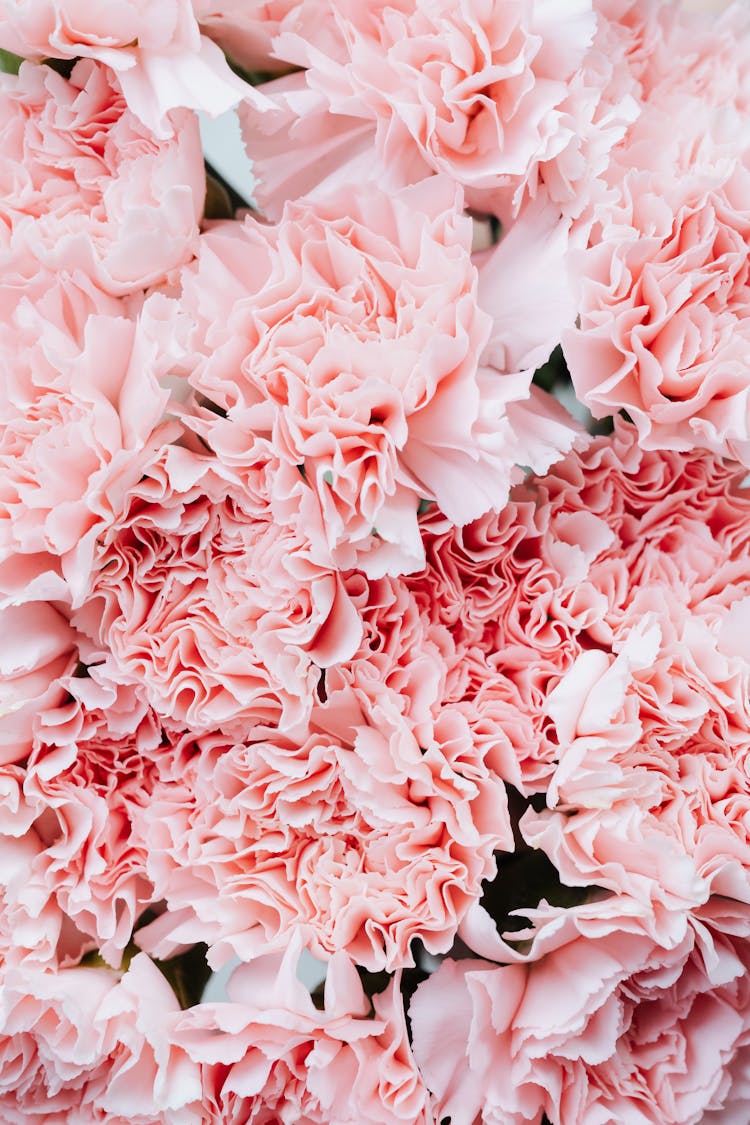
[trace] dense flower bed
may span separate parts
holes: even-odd
[[[750,1108],[750,131],[750,16],[746,8],[662,0],[276,0],[270,1],[0,0],[0,356],[0,1119],[21,1125],[747,1125]],[[205,168],[198,119],[236,107],[258,185],[240,201]],[[225,1000],[203,995],[208,976],[231,967]],[[312,954],[325,983],[307,987]]]

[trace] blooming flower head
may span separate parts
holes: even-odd
[[[313,704],[320,667],[350,654],[356,647],[362,628],[339,575],[314,563],[305,543],[255,509],[233,473],[214,469],[212,460],[174,445],[153,460],[139,483],[130,489],[122,511],[99,541],[89,599],[75,618],[81,628],[113,655],[119,682],[137,687],[141,696],[177,731],[186,727],[196,733],[219,730],[243,739],[254,729],[279,728],[286,733],[303,732]]]
[[[169,396],[156,380],[163,360],[158,344],[142,321],[136,324],[122,304],[93,287],[85,275],[37,270],[29,280],[7,279],[0,296],[6,315],[0,336],[7,367],[0,398],[0,588],[9,601],[49,599],[80,603],[89,587],[95,541],[156,449],[179,433],[179,425],[162,420]]]
[[[414,938],[434,952],[448,950],[465,911],[481,896],[482,881],[495,873],[494,851],[513,847],[504,786],[485,762],[485,742],[474,737],[470,719],[454,696],[452,670],[458,661],[444,630],[432,628],[401,580],[385,579],[363,585],[362,575],[353,574],[346,585],[361,614],[362,643],[348,660],[328,666],[320,675],[308,731],[290,738],[273,731],[236,744],[219,737],[202,737],[176,777],[169,769],[138,818],[157,898],[165,898],[171,909],[140,938],[160,957],[184,941],[206,941],[216,965],[234,953],[246,960],[284,945],[295,931],[323,958],[343,949],[360,964],[376,970],[412,964]]]
[[[111,667],[99,664],[60,681],[67,697],[41,716],[23,777],[24,815],[31,815],[43,845],[31,862],[20,895],[22,903],[47,902],[60,910],[69,933],[75,930],[82,945],[94,946],[111,965],[118,966],[140,915],[153,901],[152,887],[146,873],[146,856],[140,836],[136,834],[132,825],[139,811],[151,798],[157,774],[157,760],[171,754],[172,748],[152,713],[139,702],[133,690],[112,682]]]
[[[434,501],[453,521],[461,523],[504,503],[517,451],[505,405],[528,394],[528,378],[505,378],[479,364],[491,322],[477,305],[477,277],[469,255],[470,223],[459,215],[455,191],[438,177],[393,198],[368,189],[346,194],[324,205],[291,204],[280,224],[268,227],[248,218],[243,226],[218,224],[204,236],[197,264],[185,270],[180,308],[194,323],[184,362],[191,384],[209,407],[197,412],[194,427],[223,463],[262,480],[274,518],[310,540],[315,557],[343,569],[357,565],[371,575],[418,570],[424,558],[417,520],[421,501]]]
[[[26,272],[29,255],[55,270],[84,271],[105,291],[124,295],[163,281],[194,254],[205,193],[205,177],[197,119],[185,110],[173,113],[174,132],[159,141],[127,107],[113,71],[89,59],[76,64],[67,79],[49,67],[23,64],[18,75],[3,75],[0,84],[0,126],[4,155],[0,181],[0,231],[6,266]]]
[[[414,938],[436,953],[450,947],[463,915],[481,893],[481,882],[495,875],[495,850],[512,847],[504,786],[490,771],[460,708],[441,707],[440,676],[445,674],[439,652],[427,650],[413,670],[403,661],[386,658],[368,672],[364,652],[354,660],[363,666],[360,682],[349,682],[332,667],[325,674],[327,700],[316,708],[313,727],[305,738],[259,737],[234,745],[221,738],[203,738],[176,778],[168,773],[138,817],[157,897],[169,901],[170,911],[143,937],[160,957],[176,944],[201,940],[211,946],[211,961],[219,964],[234,953],[246,959],[286,944],[290,934],[299,933],[320,957],[343,950],[374,971],[412,963]],[[377,688],[378,673],[387,675],[387,685]]]
[[[177,0],[156,10],[144,0],[124,0],[91,6],[84,0],[40,0],[31,4],[21,0],[4,0],[0,6],[0,47],[29,59],[93,59],[116,71],[129,107],[154,133],[167,135],[172,128],[166,116],[175,107],[201,108],[214,115],[228,109],[244,94],[253,98],[253,91],[231,73],[218,47],[200,33],[190,0]]]
[[[548,192],[556,214],[579,215],[584,208],[608,152],[637,111],[616,50],[588,0],[565,5],[529,1],[500,4],[477,1],[417,0],[365,5],[331,0],[329,18],[306,22],[309,4],[297,4],[293,17],[306,23],[298,29],[289,15],[273,40],[274,55],[305,71],[278,79],[264,87],[273,107],[261,121],[252,106],[241,107],[248,150],[256,165],[261,205],[274,215],[282,200],[374,175],[384,186],[399,187],[437,171],[463,186],[472,205],[512,221],[527,200]],[[290,140],[296,155],[293,163],[286,158]]]
[[[543,1114],[560,1125],[600,1125],[605,1122],[636,1121],[645,1125],[696,1125],[700,1122],[736,1121],[737,1095],[741,1096],[750,1040],[747,951],[744,943],[697,924],[677,947],[669,951],[627,934],[613,933],[595,940],[581,937],[533,964],[498,967],[482,961],[447,962],[418,989],[410,1010],[416,1059],[437,1104],[438,1117],[449,1116],[453,1125],[540,1125]]]
[[[750,743],[750,718],[747,705],[748,666],[742,640],[750,596],[750,568],[747,560],[749,496],[735,470],[707,454],[645,453],[638,448],[634,427],[618,424],[614,437],[594,440],[587,451],[564,458],[545,478],[532,478],[514,493],[514,504],[503,515],[508,537],[470,529],[435,539],[429,550],[445,572],[468,576],[466,539],[483,563],[484,599],[464,597],[461,629],[472,629],[495,688],[474,694],[475,707],[489,706],[504,681],[510,680],[535,733],[529,754],[496,766],[523,791],[545,793],[544,805],[525,812],[519,827],[528,845],[545,850],[568,886],[598,887],[623,897],[623,916],[636,904],[643,928],[666,944],[678,939],[688,915],[715,893],[745,903],[750,856],[747,828],[750,792],[745,761]]]
[[[136,955],[125,975],[104,969],[78,966],[53,972],[27,968],[6,972],[0,985],[0,1110],[7,1125],[44,1125],[91,1121],[122,1125],[128,1122],[155,1125],[199,1125],[200,1070],[174,1043],[171,1030],[179,1016],[179,1005],[164,977],[144,954]]]
[[[629,11],[623,21],[631,36],[631,66],[641,88],[641,114],[614,152],[607,175],[611,192],[599,210],[589,249],[581,253],[574,267],[579,283],[579,324],[564,336],[565,353],[578,396],[598,418],[625,409],[637,425],[643,447],[682,450],[704,448],[750,465],[750,435],[747,412],[750,303],[746,246],[749,228],[750,154],[746,131],[750,101],[750,68],[747,63],[750,26],[737,7],[713,27],[673,5],[651,5]]]
[[[398,977],[369,1001],[351,961],[340,953],[328,965],[323,1008],[316,1008],[307,990],[295,976],[300,947],[293,942],[285,956],[264,956],[236,970],[228,985],[228,1002],[201,1005],[185,1013],[173,1032],[174,1042],[202,1067],[205,1119],[213,1125],[230,1120],[273,1121],[319,1125],[434,1125],[430,1098],[416,1068],[409,1044]]]

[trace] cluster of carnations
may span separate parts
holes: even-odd
[[[747,1125],[750,1108],[750,488],[750,12],[742,2],[719,15],[673,0],[0,0],[0,400],[0,1121],[13,1125]],[[217,214],[227,193],[207,186],[197,111],[218,114],[236,104],[257,180],[254,208]],[[200,1000],[207,973],[236,960],[224,1002]],[[325,966],[325,985],[311,994],[299,975],[310,954]]]

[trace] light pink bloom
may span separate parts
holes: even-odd
[[[545,851],[568,886],[605,888],[621,911],[666,946],[678,940],[688,915],[716,894],[734,902],[748,902],[750,791],[745,764],[750,748],[749,669],[743,640],[750,614],[750,567],[748,563],[750,500],[735,469],[703,453],[653,453],[640,450],[634,428],[622,423],[611,438],[596,439],[585,452],[566,457],[544,478],[530,478],[499,518],[485,518],[458,532],[427,519],[424,527],[428,557],[443,579],[436,612],[466,646],[464,700],[473,708],[472,729],[482,736],[488,763],[523,793],[545,793],[545,807],[527,810],[519,826],[526,843]],[[507,738],[492,737],[491,716],[500,715]]]
[[[614,153],[607,176],[611,197],[599,208],[590,246],[573,264],[579,281],[580,324],[564,337],[565,352],[578,396],[598,418],[625,409],[634,421],[644,447],[686,450],[698,447],[750,464],[749,394],[750,302],[746,245],[750,223],[750,144],[746,135],[750,106],[749,23],[738,7],[713,25],[681,12],[679,5],[624,5],[623,33],[630,36],[631,66],[641,89],[642,113]]]
[[[52,972],[28,967],[7,971],[0,987],[0,1112],[7,1125],[58,1125],[100,1121],[115,1125],[146,1122],[150,1125],[200,1125],[200,1071],[174,1042],[172,1030],[179,1016],[179,1005],[164,977],[144,954],[136,955],[124,976],[104,969],[77,967]]]
[[[17,265],[23,270],[28,253],[53,270],[84,271],[105,291],[121,295],[164,281],[196,251],[205,193],[205,175],[197,118],[183,109],[172,114],[173,132],[161,141],[155,138],[126,105],[114,74],[104,65],[88,60],[76,63],[68,80],[48,67],[23,65],[18,76],[4,74],[0,80],[0,135],[4,156],[0,177],[0,239],[7,271]]]
[[[202,1070],[205,1125],[221,1125],[228,1121],[279,1121],[303,1125],[435,1125],[429,1095],[415,1065],[409,1044],[397,974],[385,990],[368,999],[351,961],[340,953],[328,965],[323,1009],[316,1008],[306,988],[296,978],[299,944],[292,943],[285,957],[263,956],[235,971],[228,986],[229,1002],[200,1005],[187,1011],[178,1022],[172,1038]]]
[[[29,757],[23,783],[26,807],[31,809],[44,846],[29,867],[25,895],[47,896],[58,905],[68,924],[87,937],[107,962],[118,967],[139,916],[153,900],[153,890],[146,873],[146,851],[132,824],[141,808],[150,801],[157,775],[157,760],[170,755],[173,749],[153,715],[140,705],[133,691],[111,682],[111,667],[99,664],[63,681],[68,698],[57,710],[48,710],[38,725],[35,748]]]
[[[291,735],[305,732],[321,668],[354,652],[361,636],[361,623],[338,574],[315,563],[304,540],[271,522],[263,500],[256,505],[235,474],[203,456],[173,445],[142,469],[142,480],[129,483],[120,512],[98,540],[93,581],[88,600],[76,617],[79,627],[113,655],[116,680],[134,686],[161,718],[196,732],[220,730],[241,739],[256,729],[278,728]]]
[[[312,38],[333,29],[328,0],[228,0],[192,0],[193,9],[202,31],[219,45],[232,61],[252,72],[273,73],[287,69],[289,65],[274,55],[273,40],[284,29]]]
[[[148,871],[155,884],[155,897],[167,899],[171,910],[138,939],[161,957],[183,942],[206,941],[212,948],[211,961],[218,965],[235,953],[246,959],[284,945],[297,930],[321,957],[344,949],[359,963],[375,969],[412,964],[411,940],[418,938],[434,953],[447,950],[468,907],[480,897],[482,881],[495,875],[494,850],[512,848],[504,789],[475,752],[468,723],[459,713],[435,722],[433,736],[424,748],[405,730],[383,733],[361,722],[352,739],[312,733],[299,745],[277,737],[240,746],[203,738],[199,755],[187,764],[180,779],[167,779],[139,816],[149,855]],[[330,714],[322,707],[320,720],[339,724],[344,701],[334,697]]]
[[[578,583],[578,599],[589,588],[586,628],[562,677],[549,686],[541,709],[557,746],[555,771],[547,790],[547,810],[525,815],[521,827],[528,842],[547,851],[566,882],[601,886],[632,895],[653,913],[647,924],[657,934],[672,927],[675,913],[698,907],[712,893],[747,903],[747,874],[750,869],[750,789],[742,763],[750,750],[750,718],[745,691],[750,673],[742,641],[750,603],[750,571],[747,561],[749,499],[732,469],[704,454],[638,454],[631,463],[622,426],[614,443],[596,441],[582,463],[578,486],[572,464],[537,485],[548,509],[551,528],[575,528],[578,544],[585,529],[593,552]]]
[[[45,849],[44,842],[32,825],[37,816],[32,804],[26,801],[22,791],[24,776],[21,767],[4,767],[0,775],[0,785],[2,818],[0,844],[3,860],[0,876],[0,955],[5,966],[52,966],[77,962],[91,943],[72,926],[67,924],[63,913],[50,890],[34,881],[34,869]]]
[[[410,1008],[415,1055],[426,1084],[435,1097],[438,1119],[448,1115],[453,1125],[540,1125],[543,1112],[558,1125],[607,1125],[611,1122],[637,1122],[641,1125],[694,1125],[707,1121],[739,1121],[736,1098],[743,1093],[750,1037],[747,944],[695,923],[676,949],[665,950],[645,939],[615,932],[595,940],[580,937],[531,965],[494,966],[482,961],[446,962],[417,991]],[[724,1106],[735,1109],[731,1116],[721,1114]]]
[[[212,115],[220,114],[246,96],[260,107],[264,99],[234,75],[217,46],[200,33],[190,0],[177,0],[156,10],[144,0],[122,0],[93,6],[85,0],[2,0],[0,7],[0,47],[36,61],[48,57],[63,59],[91,58],[112,68],[117,74],[130,109],[157,135],[167,136],[173,127],[166,115],[178,106],[203,110]]]
[[[126,317],[126,307],[92,287],[85,276],[39,272],[30,279],[5,279],[0,288],[0,306],[5,314],[0,341],[8,365],[0,394],[0,589],[9,601],[47,599],[80,602],[88,589],[95,543],[155,450],[181,432],[177,422],[162,422],[169,395],[156,380],[168,360],[146,326]]]
[[[418,524],[420,502],[433,500],[453,522],[462,524],[505,503],[515,461],[523,455],[542,469],[574,440],[572,427],[545,404],[536,423],[525,411],[531,375],[503,367],[503,374],[481,363],[492,325],[477,304],[477,277],[469,256],[471,224],[459,215],[460,199],[446,181],[435,178],[392,197],[371,190],[350,192],[324,205],[291,204],[278,226],[219,224],[205,234],[196,266],[185,269],[180,307],[196,325],[187,343],[184,368],[200,397],[192,424],[222,462],[253,478],[252,490],[264,488],[275,520],[309,539],[315,557],[343,569],[358,565],[370,576],[418,571],[424,559]],[[514,361],[545,350],[545,330],[531,328],[527,285],[514,306],[523,312],[517,336],[501,320],[496,330]],[[493,356],[499,355],[503,344],[493,337]],[[549,287],[559,294],[557,279]]]
[[[52,606],[29,603],[3,611],[17,653],[34,642],[34,628],[44,624],[48,644],[61,624],[69,648],[50,690],[37,703],[15,757],[26,759],[23,766],[5,765],[0,772],[0,852],[4,858],[0,875],[0,955],[5,964],[38,963],[52,966],[77,962],[83,952],[96,947],[111,964],[118,966],[139,914],[152,900],[141,839],[132,831],[133,810],[149,800],[157,756],[162,761],[174,751],[163,738],[162,730],[131,689],[120,687],[112,678],[112,661],[94,650],[62,620]],[[6,719],[10,736],[15,726]],[[16,683],[8,677],[7,691]]]
[[[359,963],[376,969],[413,963],[410,943],[417,937],[432,952],[446,952],[466,911],[482,895],[482,882],[496,874],[494,851],[513,849],[504,785],[492,771],[493,741],[486,730],[474,735],[475,709],[460,701],[464,692],[462,659],[445,627],[429,623],[429,603],[423,608],[402,579],[366,580],[359,572],[346,578],[346,589],[358,610],[362,640],[354,655],[317,673],[315,702],[307,732],[291,740],[276,733],[255,736],[248,744],[203,737],[176,776],[169,771],[139,818],[157,898],[165,898],[171,909],[141,939],[157,956],[167,955],[175,943],[206,941],[215,965],[235,954],[247,959],[284,944],[296,930],[321,957],[344,949]]]
[[[74,668],[77,660],[76,637],[67,620],[50,604],[43,602],[28,602],[22,605],[0,608],[0,765],[23,760],[31,751],[38,715],[63,703],[66,693],[63,677]]]
[[[541,191],[549,194],[553,213],[581,214],[610,150],[638,109],[619,73],[621,59],[604,32],[600,35],[591,0],[578,0],[573,4],[525,2],[499,5],[477,0],[412,0],[364,5],[331,0],[329,17],[295,28],[289,15],[273,41],[274,56],[302,69],[303,73],[282,77],[263,87],[274,108],[261,118],[251,104],[240,108],[248,150],[260,179],[259,202],[273,216],[282,200],[370,177],[392,190],[436,171],[463,185],[473,206],[500,214],[506,222]],[[307,3],[292,9],[298,19],[306,20]]]

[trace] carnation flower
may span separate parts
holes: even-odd
[[[369,1001],[350,960],[340,953],[332,959],[327,969],[324,1006],[316,1009],[306,989],[295,976],[300,947],[294,942],[285,956],[264,956],[236,970],[228,986],[228,1002],[201,1005],[186,1012],[176,1025],[172,1040],[202,1067],[205,1122],[215,1125],[231,1120],[295,1122],[304,1125],[435,1125],[429,1097],[412,1058],[397,976]]]
[[[543,1113],[558,1125],[601,1125],[605,1122],[636,1121],[651,1125],[696,1125],[700,1122],[742,1120],[722,1113],[741,1093],[750,1040],[747,944],[696,923],[676,949],[667,950],[617,931],[597,940],[580,937],[531,965],[494,966],[482,961],[446,962],[418,989],[410,1008],[415,1055],[426,1084],[435,1098],[438,1118],[449,1117],[453,1125],[540,1125]]]
[[[34,680],[50,681],[50,687],[18,711],[18,719],[6,718],[6,742],[22,765],[4,765],[0,773],[0,849],[4,858],[0,884],[0,955],[5,964],[38,963],[50,965],[75,963],[85,951],[95,947],[114,965],[119,965],[137,919],[152,899],[140,838],[132,831],[133,810],[149,800],[156,762],[171,753],[154,718],[130,690],[113,682],[111,665],[47,603],[28,603],[2,611],[2,616],[15,639],[13,651],[21,656],[34,652],[49,655],[44,645],[60,644],[64,651],[58,662],[42,665],[36,672],[7,678],[7,693],[38,690]]]
[[[114,76],[105,66],[86,59],[74,65],[69,80],[48,67],[23,64],[18,75],[3,75],[0,81],[0,128],[4,157],[0,181],[0,227],[7,259],[22,266],[29,252],[50,268],[85,271],[106,291],[121,295],[162,281],[193,255],[198,242],[198,224],[203,212],[205,177],[197,118],[186,111],[176,111],[172,118],[174,133],[158,141],[127,107]]]
[[[157,760],[170,754],[171,750],[152,714],[140,705],[132,692],[113,684],[101,664],[85,675],[62,681],[68,692],[65,705],[44,715],[23,780],[25,807],[33,812],[34,826],[45,846],[31,862],[22,899],[50,897],[64,914],[65,923],[90,939],[105,960],[118,967],[141,912],[153,902],[153,890],[146,873],[146,853],[132,824],[140,809],[150,801],[157,775]]]
[[[156,381],[169,357],[161,356],[160,345],[146,325],[127,318],[123,305],[93,289],[84,276],[40,272],[27,282],[9,279],[0,297],[8,315],[0,338],[8,363],[0,397],[0,590],[12,602],[43,598],[79,603],[88,589],[95,542],[155,451],[181,432],[177,423],[162,421],[169,395]]]
[[[170,911],[138,938],[142,945],[161,957],[183,942],[206,941],[215,965],[235,954],[246,960],[283,945],[296,930],[320,957],[345,949],[358,963],[376,969],[412,964],[414,938],[432,952],[447,951],[466,911],[482,894],[482,881],[496,874],[494,851],[513,847],[504,786],[485,762],[486,742],[472,735],[473,710],[461,706],[460,660],[444,630],[431,627],[402,581],[388,578],[372,582],[356,595],[363,576],[353,574],[346,582],[365,624],[362,644],[350,660],[329,666],[321,677],[309,733],[293,740],[277,734],[234,745],[218,738],[202,738],[177,778],[169,772],[139,817],[156,896],[167,900]]]
[[[356,647],[362,628],[338,574],[315,564],[304,541],[270,521],[262,506],[257,509],[237,478],[208,458],[173,445],[147,467],[140,482],[129,487],[122,511],[100,537],[89,598],[76,618],[79,627],[114,656],[115,675],[120,683],[134,685],[159,716],[177,730],[222,731],[243,739],[254,729],[278,728],[291,735],[305,731],[321,667],[348,656]]]
[[[453,522],[462,523],[505,502],[513,468],[527,433],[538,443],[534,422],[522,416],[515,431],[512,409],[528,397],[530,374],[502,376],[479,363],[492,326],[477,304],[477,277],[469,256],[471,223],[457,215],[455,191],[438,177],[393,198],[371,191],[348,193],[324,206],[290,205],[280,225],[269,227],[247,218],[244,225],[217,224],[204,236],[197,264],[184,272],[180,309],[194,322],[183,365],[200,397],[192,425],[223,463],[242,472],[254,492],[264,489],[275,521],[310,541],[315,558],[342,569],[360,565],[370,576],[419,570],[424,558],[418,525],[420,503],[434,501]],[[574,431],[555,419],[551,446],[569,447]],[[536,427],[546,436],[546,417]],[[529,354],[526,338],[517,351]]]
[[[33,875],[35,865],[44,852],[44,843],[32,825],[36,817],[34,807],[24,799],[22,788],[25,773],[21,768],[5,766],[0,773],[0,792],[2,799],[2,832],[0,839],[3,861],[0,877],[0,955],[5,966],[24,966],[24,971],[33,965],[50,966],[77,962],[88,947],[86,940],[75,928],[66,926],[62,910],[47,889],[34,884]]]
[[[49,57],[60,59],[91,58],[115,70],[130,108],[156,135],[168,135],[173,127],[165,118],[169,111],[182,106],[216,115],[236,104],[244,95],[260,106],[263,99],[231,72],[217,46],[200,33],[190,0],[180,0],[156,10],[144,0],[120,0],[116,3],[91,5],[85,0],[2,0],[0,7],[0,47],[25,57],[39,60]]]
[[[298,4],[292,11],[303,26],[295,28],[289,15],[273,40],[273,55],[305,71],[280,78],[263,87],[273,108],[261,118],[249,104],[240,108],[249,153],[258,173],[260,204],[273,216],[282,200],[371,177],[388,188],[403,186],[436,171],[464,186],[473,205],[511,220],[529,198],[548,193],[552,212],[576,217],[584,210],[609,151],[637,112],[620,55],[606,28],[600,33],[591,0],[565,5],[533,2],[503,4],[414,0],[396,4],[354,5],[331,0],[329,19],[308,19],[309,3]]]
[[[711,893],[746,902],[750,854],[747,830],[750,789],[742,763],[750,745],[750,717],[745,696],[748,668],[741,642],[748,605],[747,529],[750,500],[732,469],[704,454],[640,454],[629,465],[630,450],[597,441],[579,468],[573,464],[538,487],[556,521],[602,519],[613,535],[610,544],[602,543],[581,584],[606,595],[607,606],[588,621],[572,663],[548,690],[542,709],[557,747],[555,772],[547,792],[547,810],[525,815],[522,825],[527,841],[546,850],[567,882],[594,884],[630,894],[666,915],[652,924],[673,926],[672,913],[697,906]]]
[[[228,0],[192,0],[194,12],[202,31],[219,45],[232,61],[252,72],[271,73],[288,69],[288,64],[275,57],[273,42],[284,28],[304,36],[317,37],[327,29],[332,32],[328,0]]]
[[[198,1108],[201,1092],[199,1069],[174,1042],[171,1031],[179,1015],[179,1005],[164,977],[143,953],[134,958],[125,976],[101,968],[75,967],[54,972],[28,968],[6,972],[0,986],[0,1111],[7,1125],[69,1125],[99,1121],[114,1125],[200,1125]]]
[[[687,450],[698,447],[750,464],[750,445],[747,416],[750,301],[746,245],[749,226],[750,152],[746,134],[750,97],[747,20],[736,10],[713,28],[670,5],[629,6],[622,23],[630,31],[632,67],[641,87],[642,113],[615,151],[607,175],[611,199],[598,210],[589,250],[582,252],[574,267],[579,279],[579,325],[564,336],[564,349],[577,394],[597,418],[625,409],[637,426],[643,447]]]
[[[488,762],[524,793],[545,793],[545,805],[526,811],[519,826],[527,845],[545,850],[567,886],[600,888],[622,897],[623,915],[635,909],[644,929],[666,945],[679,939],[688,915],[713,895],[748,902],[750,788],[744,763],[750,744],[750,714],[747,703],[748,667],[742,640],[750,606],[750,568],[747,563],[750,498],[735,470],[707,454],[647,453],[638,448],[634,427],[618,424],[613,438],[596,439],[586,452],[569,456],[544,478],[530,478],[499,521],[486,519],[459,532],[434,529],[427,552],[444,574],[450,574],[459,610],[441,601],[479,659],[467,696],[477,713],[472,727],[487,732],[482,713],[497,698],[521,711],[534,736],[516,756],[489,735]]]
[[[66,693],[63,677],[73,669],[77,658],[75,633],[65,618],[52,605],[42,602],[28,602],[22,605],[0,608],[0,634],[3,638],[3,650],[0,656],[0,765],[23,760],[31,750],[38,717],[64,700]]]

